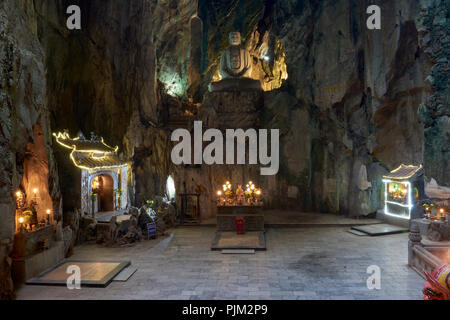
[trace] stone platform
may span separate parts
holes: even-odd
[[[242,91],[254,91],[252,90],[261,91],[262,89],[261,84],[259,80],[255,80],[250,78],[227,78],[219,81],[213,82],[209,85],[209,92],[219,92]]]
[[[264,231],[264,214],[262,210],[262,206],[217,206],[217,231],[236,231],[236,217],[244,217],[244,231]]]
[[[243,234],[236,234],[236,232],[224,232],[217,232],[212,244],[211,249],[212,250],[242,249],[266,250],[266,244],[264,232],[259,231],[251,232],[247,232]]]
[[[198,111],[197,119],[202,121],[204,127],[220,129],[221,130],[237,128],[257,128],[259,124],[259,116],[264,104],[264,98],[262,90],[249,90],[247,91],[234,91],[212,92],[207,92],[204,97],[202,104]]]
[[[46,270],[61,262],[64,258],[64,245],[63,241],[55,241],[49,249],[43,251],[30,256],[14,259],[12,265],[12,273],[13,279],[16,284],[20,284],[36,276]]]

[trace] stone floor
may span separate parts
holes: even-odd
[[[113,282],[106,288],[83,288],[79,290],[69,290],[65,287],[37,286],[22,286],[17,293],[18,299],[421,299],[424,280],[412,270],[407,267],[407,233],[376,237],[360,237],[346,232],[348,227],[286,228],[271,228],[266,231],[267,251],[250,254],[222,254],[216,251],[209,251],[216,230],[212,227],[200,226],[196,227],[179,227],[170,231],[170,236],[156,240],[148,240],[128,248],[106,248],[96,245],[88,245],[77,247],[73,259],[130,260],[139,270],[126,282]],[[381,270],[381,290],[368,290],[366,283],[369,276],[366,272],[369,265],[378,265]]]

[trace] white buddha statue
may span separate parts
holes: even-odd
[[[225,50],[224,51],[221,56],[219,68],[219,73],[221,77],[221,81],[212,82],[209,87],[209,90],[214,92],[223,91],[261,90],[261,85],[259,80],[255,80],[251,78],[252,72],[252,59],[248,50],[242,47],[241,46],[241,36],[239,32],[230,32],[229,37],[230,47]]]
[[[219,69],[219,73],[222,79],[231,78],[251,78],[252,66],[251,58],[249,53],[246,49],[241,47],[241,37],[240,32],[229,32],[229,39],[230,47],[223,52],[221,56]]]

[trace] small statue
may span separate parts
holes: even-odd
[[[245,195],[241,184],[238,184],[238,186],[236,190],[236,202],[241,205],[244,201],[245,199]]]
[[[249,78],[251,77],[252,69],[251,57],[247,49],[241,47],[241,37],[240,32],[229,32],[229,42],[231,46],[224,51],[221,56],[220,63],[219,72],[222,79],[231,78],[243,78],[241,77]]]

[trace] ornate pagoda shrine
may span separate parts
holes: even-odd
[[[57,142],[62,146],[71,150],[69,157],[75,166],[81,169],[81,208],[82,212],[94,215],[99,212],[106,212],[119,211],[127,207],[128,203],[128,186],[127,182],[128,166],[126,162],[121,160],[118,154],[118,147],[111,147],[104,142],[103,138],[92,134],[90,139],[85,138],[81,132],[77,137],[71,138],[67,131],[54,133]]]

